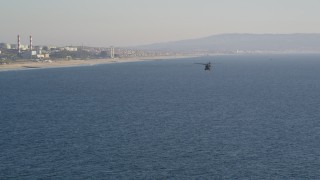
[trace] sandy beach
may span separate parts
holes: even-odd
[[[180,58],[195,57],[193,56],[154,56],[152,57],[138,57],[126,58],[104,59],[99,59],[77,60],[53,60],[40,62],[28,60],[21,61],[9,64],[4,64],[0,65],[0,71],[4,71],[19,70],[28,69],[49,68],[67,67],[80,66],[89,66],[101,64],[116,63],[134,62],[143,61],[155,60],[168,59],[176,59]]]

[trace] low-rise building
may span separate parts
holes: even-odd
[[[64,51],[62,50],[69,51],[74,51],[72,52],[77,51],[78,51],[78,48],[76,47],[64,47],[60,48],[60,51]]]
[[[11,49],[11,44],[5,43],[0,43],[0,48],[7,49]]]
[[[29,49],[29,47],[30,46],[21,44],[20,46],[20,50],[24,51]],[[11,45],[11,49],[18,49],[18,45],[16,44],[11,44],[10,47]]]
[[[22,45],[21,43],[20,48],[20,49],[24,51],[29,49],[29,46],[27,45]]]
[[[18,49],[18,45],[16,44],[11,44],[11,49]]]
[[[41,59],[49,59],[50,57],[51,56],[47,53],[43,54],[37,54],[36,55],[35,54],[36,58]]]
[[[39,59],[44,59],[44,54],[38,54],[35,56]]]
[[[36,58],[37,52],[35,51],[24,51],[26,52],[22,52],[21,56],[23,57],[21,58],[28,59]]]
[[[37,51],[37,54],[42,54],[42,51],[43,47],[41,46],[34,46],[33,49]]]

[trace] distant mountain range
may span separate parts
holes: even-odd
[[[203,38],[161,43],[139,46],[137,48],[145,50],[152,50],[175,51],[197,51],[220,52],[249,52],[253,51],[274,52],[272,51],[281,52],[320,52],[320,34],[223,34],[219,35],[215,35]]]

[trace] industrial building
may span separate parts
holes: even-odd
[[[26,51],[21,53],[22,58],[27,59],[32,59],[36,58],[37,54],[37,52],[35,51]]]
[[[78,51],[78,48],[76,47],[72,47],[69,46],[60,48],[59,47],[60,51],[65,51],[63,50],[68,51],[74,52]]]
[[[5,49],[11,49],[11,44],[4,43],[0,43],[0,48]]]

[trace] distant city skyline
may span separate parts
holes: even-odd
[[[21,37],[21,44],[29,44],[29,35],[33,35],[34,45],[55,45],[66,46],[70,45],[79,46],[79,45],[105,47],[112,46],[130,46],[197,38],[226,33],[251,33],[260,34],[269,33],[273,34],[310,33],[320,33],[319,11],[320,1],[316,0],[223,0],[121,0],[69,0],[65,1],[61,0],[50,1],[46,0],[0,0],[0,21],[1,25],[0,42],[15,43],[18,33]]]

